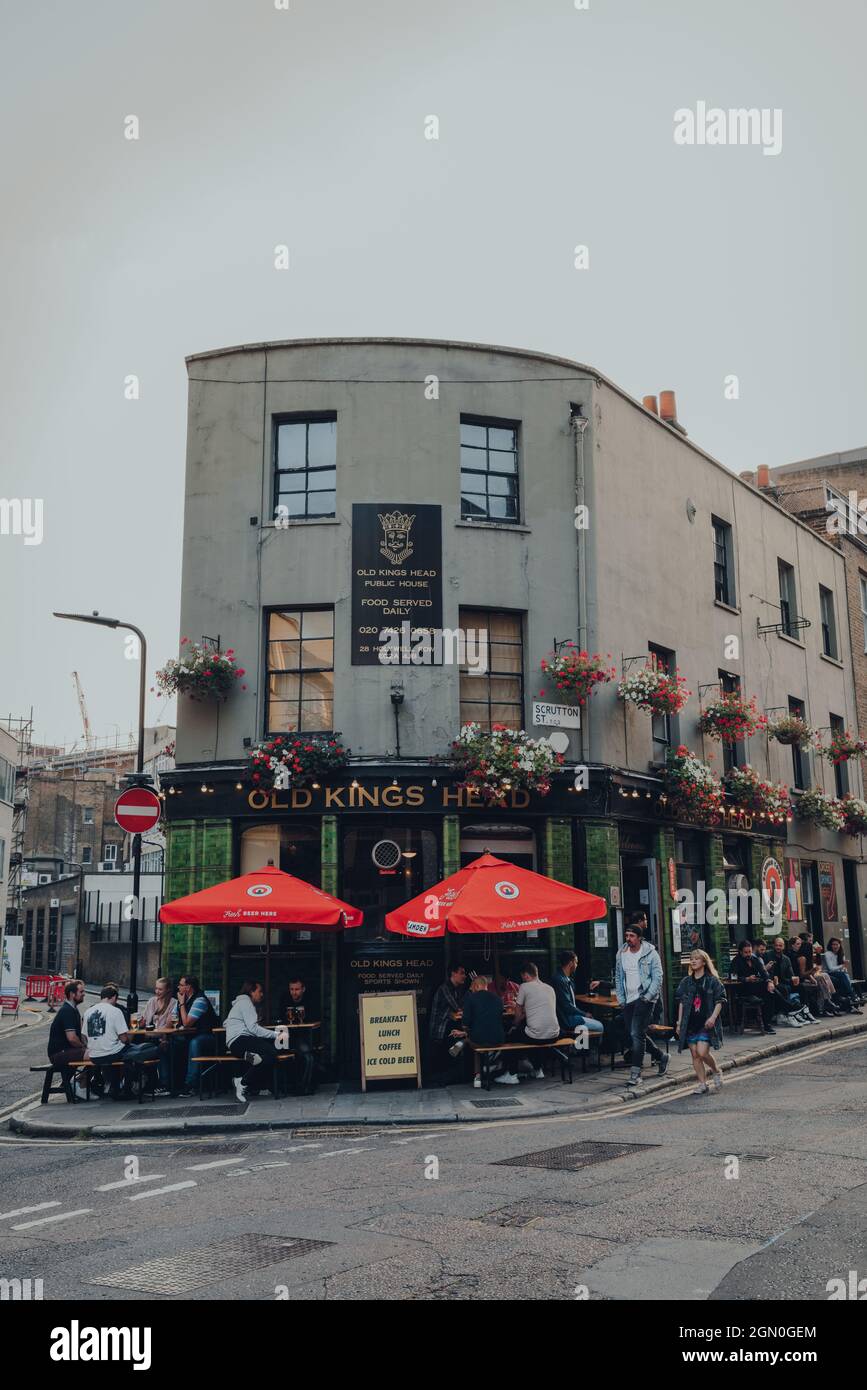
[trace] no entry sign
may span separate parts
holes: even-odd
[[[142,787],[133,787],[122,793],[118,798],[115,805],[115,819],[120,828],[130,834],[145,833],[153,829],[159,822],[162,809],[160,798],[150,789]]]

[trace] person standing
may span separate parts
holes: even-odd
[[[679,983],[675,996],[678,1007],[676,1031],[679,1052],[689,1048],[698,1083],[694,1094],[707,1094],[709,1080],[714,1091],[720,1091],[723,1078],[710,1049],[722,1046],[722,1030],[719,1020],[725,997],[725,990],[709,955],[702,950],[693,950],[690,956],[689,973]]]
[[[670,1060],[647,1034],[662,988],[662,969],[659,954],[649,941],[642,940],[646,917],[644,913],[637,912],[630,915],[624,935],[624,943],[616,957],[615,976],[615,992],[622,1009],[626,1036],[629,1042],[630,1074],[627,1085],[633,1092],[640,1086],[642,1065],[645,1049],[649,1052],[660,1076],[665,1074]]]

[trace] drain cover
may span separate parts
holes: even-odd
[[[497,1166],[525,1166],[572,1171],[577,1171],[589,1166],[649,1150],[660,1146],[645,1144],[613,1143],[587,1140],[497,1161]]]
[[[238,1274],[268,1266],[290,1258],[296,1258],[329,1246],[335,1242],[248,1234],[174,1256],[147,1261],[131,1268],[92,1279],[92,1284],[164,1295],[182,1294],[209,1284],[236,1278]]]
[[[488,1097],[490,1098],[472,1098],[469,1103],[478,1108],[497,1108],[518,1106],[522,1103],[515,1098]]]
[[[130,1111],[124,1116],[124,1120],[135,1120],[189,1118],[194,1116],[198,1118],[240,1116],[246,1113],[247,1105],[209,1105],[197,1104],[199,1105],[174,1108],[162,1108],[154,1106],[142,1106]]]
[[[531,1225],[534,1221],[547,1217],[556,1217],[568,1215],[570,1210],[577,1211],[580,1204],[549,1200],[532,1202],[518,1202],[508,1206],[490,1211],[477,1219],[483,1223],[504,1227],[520,1228]]]

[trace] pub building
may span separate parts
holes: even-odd
[[[450,959],[519,979],[520,962],[533,958],[547,979],[563,944],[579,952],[579,982],[610,980],[626,914],[643,907],[663,961],[667,1015],[693,938],[675,890],[766,889],[775,877],[786,885],[786,936],[809,926],[819,942],[839,935],[856,975],[863,974],[861,841],[798,818],[774,823],[726,804],[714,826],[675,819],[663,776],[667,753],[683,743],[715,769],[749,763],[761,776],[790,787],[863,795],[858,760],[840,766],[757,733],[742,744],[723,745],[698,732],[699,711],[719,690],[739,690],[771,718],[798,712],[817,730],[855,726],[855,705],[843,560],[830,544],[691,442],[677,418],[671,393],[639,403],[592,368],[536,352],[448,342],[388,338],[284,341],[215,351],[190,357],[181,637],[234,652],[246,674],[223,702],[178,698],[176,768],[162,778],[167,832],[166,901],[272,863],[364,910],[364,926],[327,933],[271,929],[269,1018],[291,974],[306,980],[309,1017],[321,1017],[325,1064],[333,1076],[359,1076],[357,995],[366,991],[417,988],[423,1038],[430,999]],[[535,933],[414,940],[386,932],[385,914],[486,851],[604,897],[607,919]],[[449,761],[450,745],[467,722],[501,725],[559,741],[565,760],[547,795],[514,787],[497,806],[462,785]],[[162,971],[196,973],[226,1011],[243,978],[263,975],[265,929],[246,925],[163,927]],[[251,753],[271,735],[296,733],[345,745],[348,764],[289,787],[255,783]],[[617,674],[580,709],[558,695],[540,663],[566,640],[603,656]],[[651,662],[683,675],[691,695],[677,715],[651,715],[617,697],[619,679]],[[715,913],[695,925],[722,970],[737,939],[774,931]],[[387,663],[380,659],[385,631],[402,634]]]

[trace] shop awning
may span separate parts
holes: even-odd
[[[386,915],[385,924],[389,931],[409,937],[429,939],[443,936],[447,931],[464,934],[524,932],[571,924],[592,919],[607,920],[607,905],[604,899],[485,853],[449,878],[429,888],[401,907]]]
[[[216,924],[295,928],[326,931],[359,926],[363,920],[362,912],[328,893],[273,866],[266,867],[164,904],[158,913],[162,924],[199,925]]]

